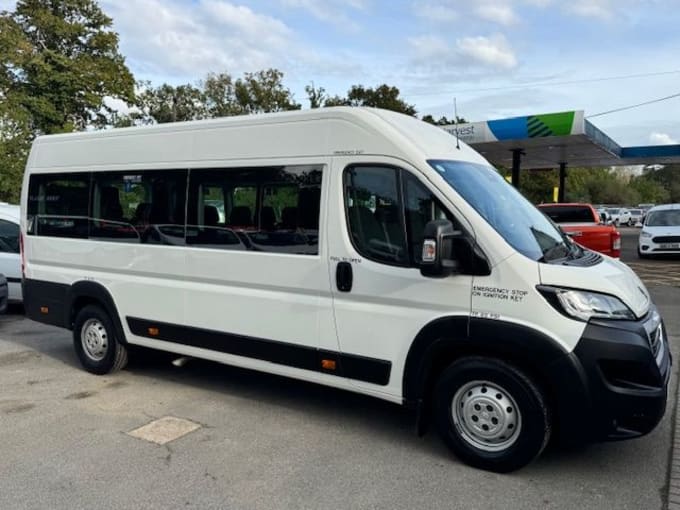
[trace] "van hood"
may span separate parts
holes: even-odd
[[[650,307],[651,299],[646,287],[631,268],[618,260],[603,255],[602,262],[589,267],[570,266],[539,263],[540,282],[545,285],[604,293],[618,297],[625,305],[629,307],[636,317],[641,318],[646,315]]]

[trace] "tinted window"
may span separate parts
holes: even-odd
[[[346,169],[344,174],[345,204],[350,233],[354,245],[358,252],[370,259],[393,264],[404,265],[409,264],[409,252],[406,240],[402,204],[400,198],[398,169],[386,167],[357,166]]]
[[[318,254],[319,222],[322,172],[319,166],[305,165],[301,166],[226,169],[192,170],[190,178],[187,236],[187,243],[197,247],[304,254]]]
[[[28,227],[28,234],[61,237],[88,238],[88,221],[90,178],[89,172],[80,174],[40,174],[32,175],[30,179],[27,213]]]
[[[555,223],[580,223],[589,222],[591,223],[595,221],[592,211],[588,207],[566,206],[541,206],[540,210],[550,217]]]
[[[430,164],[452,188],[457,193],[493,228],[517,251],[534,260],[548,261],[568,257],[572,252],[573,246],[551,221],[500,176],[498,172],[488,165],[468,162],[443,160],[430,160]]]
[[[183,170],[164,170],[160,171],[93,173],[92,211],[90,226],[90,238],[99,240],[179,245],[184,243],[185,204],[187,171]]]
[[[648,214],[645,224],[647,226],[680,226],[680,209],[671,209],[667,210],[663,210],[653,211]]]
[[[0,252],[11,253],[19,253],[20,249],[19,244],[19,225],[11,222],[0,219]]]

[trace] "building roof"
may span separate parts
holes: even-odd
[[[538,169],[553,168],[564,162],[571,166],[590,167],[680,163],[680,145],[622,147],[605,133],[590,122],[581,110],[523,116],[503,119],[444,126],[442,127],[453,135],[457,132],[460,139],[473,147],[495,166],[512,167],[512,151],[518,149],[524,152],[521,161],[522,169]]]

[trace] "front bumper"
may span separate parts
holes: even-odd
[[[665,327],[654,305],[647,315],[639,321],[590,320],[573,353],[568,357],[568,361],[580,375],[580,382],[573,387],[578,398],[565,399],[569,406],[560,406],[560,420],[563,424],[563,434],[574,439],[601,440],[617,440],[638,437],[651,432],[663,417],[666,407],[668,382],[670,377],[672,360]]]
[[[643,254],[680,254],[680,247],[680,243],[677,242],[673,243],[658,243],[653,241],[652,238],[643,238],[639,240],[638,248],[639,252]]]

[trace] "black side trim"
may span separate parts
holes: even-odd
[[[6,277],[7,282],[12,283],[21,283],[23,279],[14,277],[7,277],[6,275],[5,279]]]
[[[322,350],[310,347],[199,328],[152,321],[133,317],[126,317],[128,326],[133,334],[142,337],[201,348],[229,354],[252,358],[302,369],[321,372],[380,385],[388,385],[392,362],[349,354]],[[336,370],[332,371],[322,368],[321,359],[328,359],[336,362]],[[157,328],[158,334],[153,336],[149,332],[149,328]]]
[[[26,315],[32,320],[43,323],[60,327],[68,327],[65,319],[67,298],[70,286],[66,284],[30,279],[24,279],[22,287],[23,302]],[[46,314],[40,311],[46,307]]]

